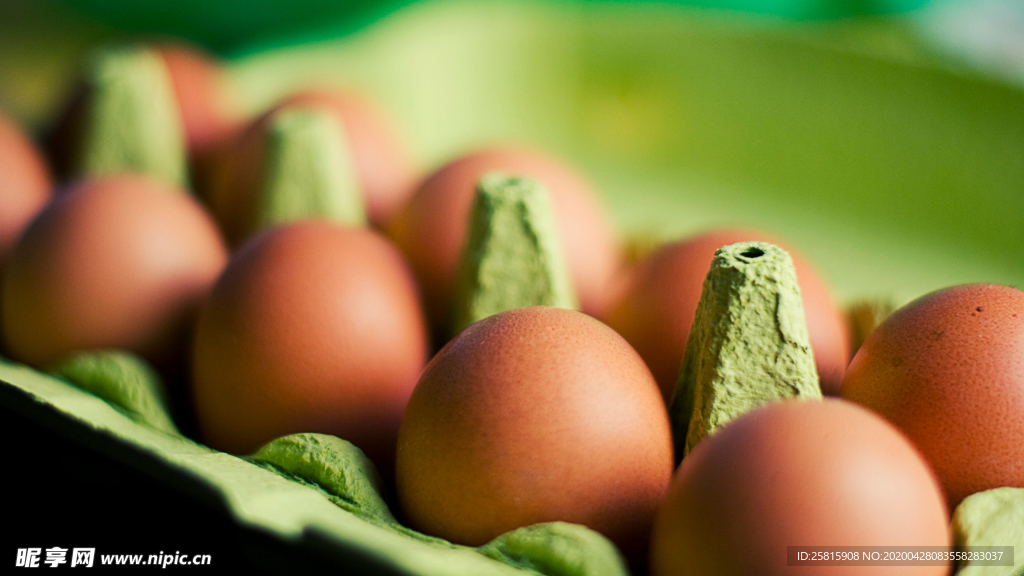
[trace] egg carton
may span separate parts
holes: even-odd
[[[578,525],[556,522],[512,531],[479,548],[455,545],[400,526],[380,496],[380,481],[370,461],[353,444],[326,434],[298,434],[274,440],[249,457],[238,457],[213,450],[179,434],[164,409],[151,373],[142,361],[121,352],[80,356],[58,371],[64,379],[56,378],[6,360],[0,360],[0,404],[42,425],[85,440],[91,451],[125,461],[166,483],[215,503],[239,526],[263,532],[299,548],[314,548],[337,566],[390,574],[507,575],[524,573],[610,575],[627,573],[615,547],[597,533]]]
[[[880,294],[899,302],[940,286],[980,279],[1019,286],[1024,278],[1024,260],[1004,257],[1023,252],[1024,201],[1018,191],[1024,180],[1024,93],[907,47],[879,47],[869,40],[879,32],[901,37],[887,28],[841,28],[839,37],[826,25],[795,28],[738,19],[708,17],[669,7],[644,12],[620,6],[576,8],[510,3],[496,9],[477,4],[439,4],[411,7],[360,33],[322,45],[284,47],[237,56],[232,66],[233,80],[255,111],[297,86],[327,77],[362,87],[393,109],[427,161],[438,161],[467,146],[497,139],[528,139],[575,158],[598,181],[623,229],[671,236],[726,222],[753,224],[777,231],[806,250],[846,299]],[[314,550],[335,565],[373,573],[420,574],[621,574],[625,569],[616,552],[590,531],[561,523],[513,532],[479,549],[458,546],[412,532],[397,523],[373,489],[373,476],[350,445],[328,437],[305,435],[288,438],[246,458],[220,453],[179,435],[159,409],[133,408],[5,360],[0,363],[0,404],[41,427],[84,442],[86,453],[106,455],[225,512],[233,524],[302,550]],[[437,117],[453,119],[437,131]],[[443,36],[447,43],[423,42]]]

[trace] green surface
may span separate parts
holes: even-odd
[[[344,128],[331,111],[296,109],[282,111],[274,115],[267,128],[265,162],[256,227],[263,228],[308,218],[320,217],[339,224],[356,226],[365,225],[366,219],[363,201]]]
[[[689,453],[698,442],[724,424],[766,403],[789,398],[820,400],[822,396],[809,339],[795,270],[789,254],[773,245],[760,242],[744,242],[723,247],[717,250],[704,283],[669,410],[678,460]]]
[[[63,370],[68,373],[89,373],[87,387],[99,390],[121,389],[110,403],[77,387],[0,358],[0,405],[34,417],[42,425],[73,433],[81,443],[139,468],[167,483],[225,509],[240,526],[256,529],[298,546],[310,545],[310,538],[329,543],[328,552],[338,559],[354,555],[399,574],[469,576],[531,574],[549,576],[625,576],[623,561],[608,540],[585,527],[560,523],[541,524],[508,533],[479,549],[459,546],[412,531],[397,524],[378,493],[380,482],[371,463],[359,449],[344,440],[320,434],[297,434],[273,441],[246,459],[218,452],[173,433],[150,426],[121,405],[152,393],[151,383],[136,376],[137,362],[105,352],[92,358],[105,366],[85,368],[84,356],[75,361],[80,368]],[[94,381],[105,376],[118,381],[101,384]]]
[[[247,0],[243,3],[233,0],[151,0],[144,2],[132,0],[61,0],[63,4],[81,14],[127,31],[175,35],[185,37],[219,50],[227,50],[255,43],[294,41],[296,36],[308,39],[337,36],[365,26],[403,5],[411,4],[413,0]],[[746,12],[796,19],[823,19],[906,11],[926,5],[928,0],[649,0],[645,2],[616,1],[620,3],[643,4],[661,3]]]
[[[1024,488],[999,488],[976,493],[966,498],[957,506],[952,519],[954,539],[957,546],[1014,546],[1014,563],[1012,567],[1002,566],[965,566],[957,572],[958,576],[1024,576]]]
[[[108,351],[77,353],[62,361],[49,370],[50,374],[67,382],[106,401],[114,408],[120,410],[137,422],[171,434],[180,434],[169,414],[166,390],[160,377],[146,361],[133,354],[121,351]]]
[[[82,132],[72,152],[74,177],[97,177],[131,171],[145,174],[183,188],[188,186],[187,159],[184,131],[171,79],[163,59],[158,52],[141,46],[127,46],[98,50],[87,61],[85,75],[88,94],[83,112]]]
[[[511,309],[539,305],[578,309],[578,304],[566,264],[548,191],[536,180],[498,173],[491,173],[483,176],[478,185],[470,213],[468,236],[462,255],[454,297],[452,334],[456,335],[473,322]]]
[[[618,576],[626,574],[622,559],[615,547],[608,541],[592,531],[580,530],[579,526],[561,522],[553,522],[524,528],[507,533],[478,549],[484,555],[522,569],[547,575],[564,575],[585,574],[591,576]]]
[[[368,521],[379,524],[388,524],[397,522],[381,497],[382,482],[373,464],[359,448],[339,438],[323,434],[306,433],[289,435],[270,442],[245,459],[256,464],[324,490],[330,500],[340,507]]]
[[[60,0],[66,7],[84,16],[128,32],[171,35],[187,38],[216,50],[226,51],[255,43],[292,40],[297,36],[312,38],[338,35],[364,26],[412,0],[150,0],[141,2],[134,0]]]

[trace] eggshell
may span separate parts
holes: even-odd
[[[249,453],[276,437],[296,432],[318,432],[336,435],[361,447],[386,474],[393,469],[394,449],[402,414],[427,358],[428,345],[424,318],[413,277],[398,251],[380,235],[367,229],[343,228],[315,219],[262,232],[241,248],[215,286],[199,317],[193,348],[194,395],[198,426],[205,441],[212,447],[232,453]]]
[[[625,341],[600,322],[576,311],[547,307],[529,307],[503,312],[473,324],[452,341],[431,361],[420,379],[402,423],[397,460],[397,483],[400,500],[411,524],[421,531],[468,545],[479,545],[511,529],[540,522],[559,520],[583,524],[606,535],[628,555],[644,550],[654,510],[664,493],[672,471],[672,445],[667,415],[651,373]]]
[[[764,241],[780,246],[791,255],[797,273],[809,336],[823,393],[827,395],[837,395],[850,354],[849,337],[845,317],[835,304],[826,285],[810,265],[791,249],[759,232],[744,230],[720,230],[706,233],[664,246],[645,259],[631,271],[619,298],[604,320],[617,331],[635,348],[651,369],[667,402],[670,398],[675,385],[690,329],[700,297],[702,286],[716,251],[723,246],[745,241]]]
[[[52,192],[52,183],[46,166],[40,154],[31,141],[21,131],[13,121],[0,112],[0,271],[9,257],[17,240],[25,229],[51,198]]]
[[[3,289],[3,330],[12,357],[42,368],[72,351],[93,348],[125,348],[160,364],[173,357],[184,336],[192,313],[227,261],[227,251],[212,220],[190,195],[160,182],[140,176],[124,175],[84,182],[56,198],[29,227],[15,249],[6,272]]]
[[[156,46],[166,65],[176,96],[189,152],[194,157],[208,152],[234,135],[241,127],[241,116],[238,105],[219,63],[211,56],[194,47],[179,44],[165,43]]]
[[[345,131],[346,142],[350,150],[365,204],[368,220],[373,224],[380,226],[403,204],[413,189],[416,170],[400,139],[384,115],[368,102],[348,92],[319,90],[301,92],[283,100],[251,125],[214,160],[205,175],[204,191],[212,211],[232,244],[241,243],[252,231],[263,173],[266,132],[272,118],[281,111],[288,109],[323,109],[334,114]]]
[[[950,546],[947,512],[936,480],[914,447],[890,424],[858,406],[834,398],[820,402],[784,400],[755,410],[729,423],[699,444],[682,462],[658,511],[652,534],[650,565],[653,576],[705,575],[732,576],[799,574],[912,574],[946,576],[949,566],[904,567],[852,566],[787,566],[787,546]]]
[[[557,161],[539,153],[522,149],[502,148],[478,152],[458,159],[442,168],[426,180],[388,226],[388,233],[410,261],[422,286],[429,318],[436,330],[442,331],[447,325],[458,264],[467,235],[469,213],[477,183],[484,174],[494,171],[532,178],[541,182],[549,192],[557,223],[562,247],[582,311],[591,315],[600,315],[604,310],[608,285],[620,263],[620,252],[613,229],[592,189],[579,175]]]
[[[935,470],[943,486],[951,510],[971,493],[1003,486],[1024,488],[1024,292],[1003,285],[971,284],[942,289],[922,297],[896,311],[874,330],[854,357],[841,390],[842,397],[870,408],[897,426],[911,439]]]

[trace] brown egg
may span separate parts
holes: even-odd
[[[707,233],[662,247],[632,270],[623,294],[604,319],[633,346],[652,370],[666,401],[670,399],[679,371],[687,339],[701,293],[703,283],[717,248],[738,242],[754,240],[774,243],[790,253],[797,273],[810,340],[823,393],[837,396],[850,353],[849,337],[844,314],[834,303],[825,284],[810,265],[790,249],[758,232],[742,230],[722,230]]]
[[[52,197],[52,183],[44,161],[32,142],[22,133],[15,123],[0,112],[0,272],[10,256],[16,242],[24,230]]]
[[[138,353],[159,364],[173,358],[187,330],[189,318],[226,263],[228,254],[215,226],[198,202],[185,192],[145,177],[125,175],[84,182],[58,197],[32,222],[14,251],[7,270],[3,288],[3,330],[12,357],[36,366],[45,366],[72,351],[93,348],[124,348]]]
[[[1024,293],[1011,287],[987,284],[972,284],[943,289],[921,297],[893,313],[874,330],[853,359],[841,388],[842,397],[870,408],[900,428],[919,449],[938,474],[951,510],[971,493],[998,487],[1024,487],[1024,300]]]
[[[530,307],[503,312],[473,324],[452,341],[431,361],[420,379],[402,423],[397,458],[398,496],[414,528],[463,544],[478,545],[516,527],[557,520],[583,524],[608,536],[628,555],[644,550],[654,510],[664,493],[672,471],[672,447],[667,415],[651,373],[625,341],[602,323],[579,312],[550,307]]]
[[[201,312],[193,348],[194,395],[198,427],[208,445],[232,453],[249,453],[276,437],[296,432],[317,432],[337,435],[361,447],[386,474],[393,469],[394,449],[402,414],[429,353],[425,322],[412,274],[398,251],[380,235],[367,229],[345,228],[315,220],[275,228],[257,236],[240,249],[212,291]]]
[[[683,460],[658,511],[652,534],[650,565],[653,576],[734,576],[798,574],[912,574],[946,576],[949,566],[885,567],[881,573],[879,566],[787,566],[787,546],[950,546],[948,516],[938,484],[925,462],[898,429],[866,410],[835,398],[820,402],[783,401],[759,408],[733,421],[703,441]]]
[[[167,66],[178,103],[188,149],[193,158],[206,153],[229,139],[241,129],[241,117],[237,103],[219,63],[211,56],[194,47],[168,43],[155,46]]]
[[[216,165],[208,170],[207,183],[204,187],[208,202],[215,216],[221,224],[230,242],[239,243],[253,232],[257,200],[262,180],[267,130],[272,117],[285,110],[317,108],[333,113],[344,129],[362,190],[368,220],[373,224],[380,226],[402,205],[411,192],[416,170],[410,158],[389,122],[374,106],[350,93],[324,90],[298,93],[282,101],[253,124],[214,161]]]
[[[615,234],[597,198],[581,177],[559,162],[535,152],[519,149],[492,149],[465,156],[445,166],[426,180],[406,205],[388,225],[388,233],[406,255],[415,270],[424,292],[428,315],[436,331],[447,329],[455,276],[467,233],[469,212],[477,183],[484,174],[493,171],[502,171],[513,175],[530,177],[543,183],[549,191],[557,221],[562,246],[582,311],[597,316],[604,311],[607,287],[619,265],[620,253]]]

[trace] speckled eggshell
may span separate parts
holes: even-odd
[[[523,149],[502,148],[482,151],[462,157],[443,167],[426,180],[388,226],[388,234],[404,252],[412,265],[423,288],[429,318],[435,329],[446,328],[458,264],[467,234],[469,214],[477,183],[484,174],[494,171],[537,179],[549,191],[568,268],[583,312],[596,316],[604,312],[610,281],[620,265],[621,254],[614,231],[598,199],[584,180],[568,167],[540,153]]]
[[[368,229],[340,227],[317,219],[271,229],[251,239],[235,255],[202,309],[194,338],[193,371],[197,423],[204,441],[214,448],[233,453],[250,453],[274,438],[291,433],[312,432],[332,434],[353,442],[370,456],[386,476],[393,468],[394,450],[402,414],[429,353],[425,322],[413,276],[398,251],[382,236]]]
[[[11,257],[3,283],[3,332],[12,357],[42,368],[72,351],[95,348],[125,348],[161,365],[176,356],[198,305],[227,262],[227,251],[213,221],[193,197],[166,184],[140,176],[125,175],[85,181],[56,198],[28,228]]]
[[[0,113],[0,272],[9,257],[17,240],[25,229],[51,198],[53,185],[43,158],[33,144],[11,119]]]
[[[549,307],[530,307],[503,312],[473,324],[452,341],[431,362],[420,379],[402,423],[397,460],[397,482],[400,500],[411,524],[419,530],[463,544],[480,545],[509,530],[540,522],[559,520],[583,524],[606,535],[628,555],[644,551],[653,514],[667,487],[672,469],[672,446],[667,415],[654,381],[641,359],[622,338],[598,321],[579,312]]]
[[[896,428],[859,406],[835,398],[820,402],[787,400],[759,408],[733,421],[699,443],[680,465],[667,495],[659,507],[652,534],[650,565],[652,576],[711,576],[866,574],[946,576],[949,566],[880,567],[876,566],[787,566],[787,546],[947,546],[951,544],[947,513],[938,483],[920,455]]]
[[[1024,292],[1003,285],[971,284],[942,289],[922,297],[899,309],[874,330],[854,357],[841,390],[842,397],[870,408],[897,426],[911,439],[935,470],[943,486],[951,509],[972,493],[1003,486],[1024,487]]]
[[[811,344],[824,395],[837,395],[850,354],[849,336],[845,317],[835,304],[827,286],[810,265],[790,249],[759,232],[742,230],[722,230],[707,233],[662,247],[631,270],[616,304],[612,306],[605,320],[633,346],[652,370],[665,399],[669,400],[675,385],[690,329],[700,297],[703,284],[716,250],[726,245],[753,240],[769,242],[780,246],[791,255],[796,269]]]

